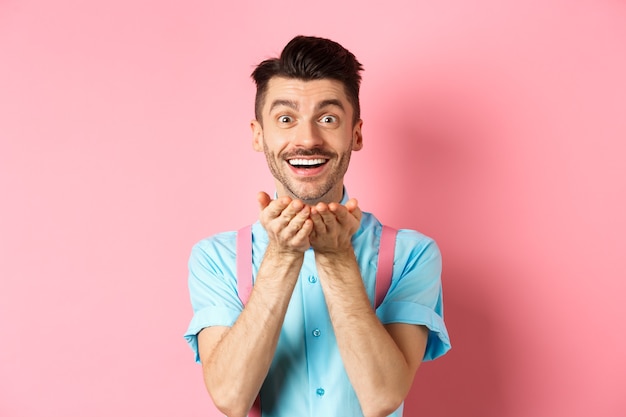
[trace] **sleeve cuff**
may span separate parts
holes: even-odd
[[[423,360],[426,361],[433,360],[445,354],[451,347],[449,336],[443,320],[441,316],[431,309],[422,305],[408,302],[392,302],[388,303],[384,303],[375,311],[382,324],[401,323],[420,325],[426,326],[429,330],[428,340]]]
[[[210,307],[206,307],[196,312],[193,317],[184,336],[187,342],[195,354],[195,361],[200,362],[197,339],[197,335],[203,328],[214,326],[223,326],[230,327],[234,324],[241,311],[237,311],[223,307],[211,306]]]

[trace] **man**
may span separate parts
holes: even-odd
[[[263,61],[252,74],[257,87],[255,118],[251,123],[254,150],[264,152],[276,185],[276,199],[265,193],[259,193],[260,221],[252,226],[252,268],[255,282],[247,303],[241,303],[237,280],[252,278],[237,275],[236,232],[221,233],[195,245],[189,263],[189,284],[194,313],[186,337],[202,364],[206,387],[218,409],[229,417],[246,416],[259,396],[263,416],[401,416],[404,402],[421,361],[442,355],[451,347],[442,317],[440,250],[430,238],[412,230],[400,230],[397,235],[390,288],[378,309],[373,306],[377,263],[382,225],[372,214],[362,212],[356,200],[348,198],[343,182],[352,151],[361,150],[363,143],[358,94],[362,67],[354,55],[335,42],[326,39],[298,36],[287,44],[279,58]]]

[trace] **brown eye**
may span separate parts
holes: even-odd
[[[324,116],[319,120],[323,123],[335,123],[337,120],[338,119],[334,116],[326,115],[328,116]]]
[[[290,123],[292,122],[292,118],[289,116],[281,116],[278,118],[278,122],[281,123]]]

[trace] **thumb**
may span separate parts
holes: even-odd
[[[260,191],[257,195],[257,200],[259,204],[260,210],[262,210],[266,208],[270,203],[272,201],[270,197],[267,193]]]

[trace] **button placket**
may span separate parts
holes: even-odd
[[[302,293],[305,322],[304,332],[307,352],[307,360],[309,383],[309,398],[320,405],[312,407],[321,407],[326,398],[326,392],[324,386],[326,382],[326,371],[325,366],[327,335],[328,320],[324,297],[320,283],[320,279],[315,267],[314,254],[306,252],[305,257],[305,267],[301,272]]]

